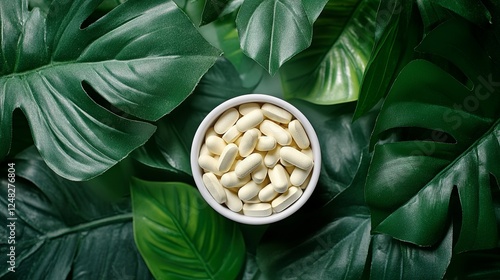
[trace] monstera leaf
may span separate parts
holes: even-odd
[[[1,220],[15,223],[15,239],[1,238],[0,243],[1,279],[153,279],[134,242],[130,197],[123,197],[112,202],[97,192],[95,187],[103,187],[90,182],[73,182],[60,177],[47,167],[35,148],[33,147],[24,151],[9,161],[15,174],[14,180],[2,173],[0,195]],[[122,172],[115,172],[112,186],[108,187],[129,189],[129,185]],[[9,272],[8,264],[11,246],[15,247],[15,272]],[[5,238],[11,234],[9,228],[4,225],[0,229],[0,235]],[[13,209],[12,215],[9,215],[8,208]],[[15,197],[8,195],[14,193]],[[7,187],[10,182],[12,187]]]
[[[499,69],[493,67],[492,61],[474,38],[474,29],[468,22],[456,19],[444,23],[428,34],[418,48],[419,51],[440,55],[455,66],[444,65],[452,70],[447,72],[437,65],[425,60],[414,60],[406,66],[395,81],[380,113],[372,137],[372,143],[394,133],[399,134],[399,141],[376,145],[366,185],[367,201],[371,207],[373,232],[386,233],[398,239],[425,246],[435,244],[445,235],[447,222],[451,219],[454,223],[457,238],[455,248],[458,252],[468,250],[496,247],[498,235],[490,188],[500,176],[500,165],[498,159],[500,155],[500,96],[498,90],[500,83]]]
[[[285,64],[280,72],[282,80],[285,98],[301,98],[317,104],[333,104],[357,100],[365,68],[370,58],[370,54],[374,44],[374,37],[376,13],[379,1],[373,0],[351,0],[349,1],[329,1],[322,13],[314,24],[314,33],[312,43],[310,47],[293,58]]]
[[[242,3],[236,20],[240,41],[241,47],[246,54],[257,62],[271,74],[274,74],[282,64],[301,51],[305,49],[311,44],[312,36],[312,25],[328,0],[306,1],[308,0],[249,0]]]
[[[217,19],[219,15],[223,12],[225,7],[231,1],[229,0],[173,0],[180,8],[186,12],[193,22],[197,25],[204,25],[213,21]]]
[[[204,40],[182,11],[171,1],[156,0],[148,1],[129,0],[88,26],[83,27],[83,23],[99,4],[99,0],[53,1],[46,16],[38,9],[28,10],[27,0],[0,2],[2,43],[0,52],[4,60],[0,66],[0,158],[7,156],[12,138],[12,115],[14,110],[19,109],[25,114],[30,125],[35,145],[50,168],[62,176],[74,180],[82,180],[92,178],[105,171],[147,140],[156,129],[153,125],[139,120],[154,121],[167,114],[189,95],[201,77],[215,61],[219,52]],[[131,116],[126,119],[119,114]]]

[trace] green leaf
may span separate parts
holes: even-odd
[[[88,182],[84,185],[61,178],[47,167],[35,148],[30,148],[11,161],[2,163],[2,173],[0,193],[0,217],[6,224],[0,228],[0,236],[5,237],[10,236],[10,231],[6,226],[9,217],[18,218],[14,221],[16,228],[15,244],[8,244],[7,238],[0,239],[0,259],[1,263],[0,278],[5,279],[126,279],[152,279],[150,272],[141,257],[134,242],[130,199],[123,199],[112,202],[103,199],[93,191],[93,186]],[[14,183],[15,197],[15,207],[14,216],[8,216],[7,207],[11,208],[8,198],[9,189],[7,183],[7,163],[14,163],[16,179]],[[15,273],[9,273],[7,263],[10,246],[15,246]],[[115,184],[121,181],[121,177],[115,177]]]
[[[374,49],[371,52],[371,57],[367,65],[362,81],[356,111],[354,115],[354,120],[365,114],[375,106],[382,98],[386,96],[394,80],[401,70],[415,55],[413,50],[420,41],[421,33],[421,28],[418,22],[418,16],[414,10],[411,1],[396,0],[398,1],[382,1],[379,7],[377,14]]]
[[[148,166],[176,173],[182,173],[191,175],[190,159],[189,155],[192,141],[197,128],[204,118],[210,111],[223,102],[231,98],[248,92],[250,90],[243,86],[238,74],[229,61],[220,58],[217,63],[212,67],[202,79],[192,95],[170,114],[157,122],[158,129],[153,137],[143,146],[133,152],[132,157],[144,164]]]
[[[27,0],[19,1],[5,1],[0,4],[3,37],[1,52],[4,62],[0,67],[0,102],[2,109],[0,116],[0,159],[7,155],[12,138],[12,112],[17,108],[21,109],[30,124],[35,144],[47,164],[58,174],[72,180],[85,180],[99,175],[122,159],[133,150],[146,142],[155,130],[154,126],[137,118],[149,121],[157,120],[172,110],[189,95],[203,74],[211,67],[219,53],[204,40],[184,14],[170,1],[143,1],[131,0],[117,7],[91,25],[81,28],[83,22],[99,4],[99,0],[86,1],[82,0],[73,1],[55,0],[46,16],[37,9],[28,12]],[[113,113],[111,109],[124,113],[128,118]]]
[[[434,0],[430,1],[438,5],[451,11],[478,25],[489,25],[492,21],[492,17],[490,13],[484,4],[480,0],[464,1],[442,0]]]
[[[453,258],[446,275],[446,279],[498,279],[500,276],[500,248],[494,249],[468,252],[455,255]]]
[[[160,279],[233,279],[237,276],[245,258],[245,245],[238,225],[215,212],[201,197],[198,191],[189,185],[181,183],[171,183],[149,182],[136,179],[131,183],[134,215],[134,227],[135,239],[140,252],[155,278]]]
[[[447,219],[453,219],[457,238],[455,248],[458,252],[477,249],[491,248],[496,245],[498,234],[493,208],[490,184],[491,174],[500,179],[500,167],[497,160],[500,155],[499,139],[500,135],[500,97],[497,93],[498,88],[499,72],[492,66],[492,62],[475,40],[472,26],[463,21],[452,20],[441,25],[426,36],[418,50],[442,56],[464,72],[455,78],[438,66],[428,61],[418,60],[411,62],[403,69],[392,87],[379,116],[372,137],[372,143],[392,133],[399,133],[398,142],[376,145],[366,185],[367,201],[371,208],[373,230],[391,235],[398,239],[425,246],[435,244],[445,235]]]
[[[368,256],[370,240],[370,215],[368,207],[364,204],[363,193],[363,188],[369,160],[365,158],[360,165],[359,170],[350,187],[337,196],[337,198],[322,208],[309,212],[300,210],[287,220],[271,225],[265,236],[263,241],[257,249],[257,261],[264,274],[271,279],[360,279]]]
[[[314,34],[311,46],[287,62],[280,71],[284,92],[286,98],[300,98],[318,104],[334,104],[357,100],[361,85],[361,82],[365,68],[370,58],[370,53],[374,45],[373,41],[377,6],[379,1],[373,0],[352,0],[348,1],[329,1],[318,19],[314,24]]]
[[[322,206],[347,188],[353,179],[360,161],[362,152],[369,143],[369,138],[374,126],[376,116],[376,112],[370,113],[352,123],[352,119],[355,103],[350,103],[335,105],[317,105],[298,99],[294,99],[289,101],[295,106],[306,116],[313,126],[319,139],[322,154],[322,158],[327,159],[322,162],[319,184],[311,198],[315,205]]]
[[[180,8],[186,12],[186,13],[197,26],[204,25],[216,20],[223,11],[226,6],[231,0],[173,0]]]
[[[423,248],[396,240],[387,235],[376,235],[372,237],[372,251],[370,271],[370,279],[443,279],[446,272],[452,256],[452,244],[453,240],[452,227],[449,227],[447,234],[441,242],[433,247],[427,248]]]
[[[305,49],[311,44],[312,36],[312,25],[311,16],[324,6],[324,1],[315,1],[305,5],[309,8],[306,10],[301,0],[291,0],[287,1],[277,0],[252,0],[244,2],[240,8],[236,21],[237,26],[240,39],[240,44],[245,54],[252,58],[257,62],[271,74],[274,75],[281,65],[295,55]]]

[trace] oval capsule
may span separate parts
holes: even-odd
[[[271,182],[274,187],[274,190],[279,193],[283,193],[288,189],[289,185],[289,176],[284,167],[280,165],[277,165],[271,169],[268,170],[268,175]]]
[[[249,182],[251,178],[249,176],[242,178],[238,178],[235,173],[234,171],[223,174],[220,180],[221,183],[224,187],[229,188],[235,188],[240,187],[244,185]]]
[[[220,155],[223,153],[222,152],[226,146],[226,142],[221,138],[217,136],[209,136],[206,140],[206,146],[211,153],[216,155]]]
[[[301,186],[306,180],[310,173],[312,169],[312,166],[306,170],[298,168],[294,168],[290,176],[290,183],[294,186]]]
[[[219,158],[217,167],[220,172],[227,172],[231,167],[238,153],[238,147],[233,143],[229,143],[223,150]]]
[[[241,157],[245,157],[251,154],[255,148],[257,144],[260,132],[255,128],[254,128],[245,132],[241,138],[240,137],[241,140],[239,144],[239,153]]]
[[[269,202],[279,195],[274,189],[276,187],[274,187],[271,182],[270,184],[268,184],[260,190],[258,196],[260,201],[265,202]]]
[[[204,184],[207,189],[214,199],[220,204],[226,202],[226,194],[224,190],[224,189],[215,175],[216,174],[210,173],[205,173],[202,178]]]
[[[246,201],[244,200],[249,200],[256,196],[262,188],[262,187],[255,182],[253,181],[249,181],[248,183],[241,187],[238,191],[238,196],[241,200]]]
[[[228,143],[231,143],[236,141],[241,134],[241,132],[237,130],[236,126],[232,126],[228,131],[226,131],[222,137],[222,139]]]
[[[267,176],[268,169],[262,162],[259,167],[251,173],[252,180],[259,184],[261,184],[265,180]]]
[[[279,151],[280,153],[281,146],[277,146],[276,148],[268,152],[264,158],[264,165],[265,163],[266,167],[271,168],[275,166],[278,162],[280,160],[280,156]]]
[[[215,132],[219,134],[223,134],[227,132],[237,121],[239,117],[239,111],[233,108],[230,108],[221,115],[216,122],[215,121],[214,128]]]
[[[256,109],[260,109],[260,105],[258,103],[252,102],[250,103],[245,103],[239,106],[238,109],[238,110],[241,115],[245,115]]]
[[[225,203],[228,208],[232,211],[235,212],[239,212],[242,210],[243,204],[242,202],[237,195],[228,189],[224,188],[224,189],[226,196],[226,201]]]
[[[263,217],[268,216],[272,214],[272,207],[270,203],[254,203],[256,204],[245,203],[243,206],[243,211],[244,215],[258,217]]]
[[[303,153],[293,148],[289,147],[282,147],[280,150],[280,157],[285,161],[297,167],[302,169],[306,169],[310,168],[313,164],[313,162],[311,158]]]
[[[293,139],[297,145],[300,149],[304,149],[308,148],[310,144],[309,139],[301,123],[297,120],[292,120],[288,125],[288,129]]]
[[[260,131],[265,135],[274,137],[279,144],[283,146],[289,145],[292,141],[292,138],[289,132],[279,125],[269,120],[264,120],[260,125]]]
[[[244,132],[259,125],[264,119],[264,115],[263,115],[261,110],[259,109],[255,109],[242,117],[237,121],[235,125],[237,129],[241,132]]]
[[[201,155],[198,159],[198,163],[201,168],[208,171],[213,173],[217,175],[221,175],[222,173],[219,171],[218,166],[218,161],[214,157],[207,155]]]
[[[269,151],[273,150],[276,146],[276,141],[274,137],[270,136],[260,136],[262,137],[258,137],[258,140],[255,149],[259,151]]]
[[[261,109],[264,115],[265,116],[270,119],[276,122],[287,124],[291,121],[292,117],[292,114],[291,114],[287,111],[279,107],[272,104],[267,103],[263,105]]]
[[[278,213],[289,207],[292,204],[299,199],[303,192],[302,189],[293,186],[289,188],[289,190],[281,195],[274,199],[271,203],[273,210],[274,213]]]
[[[235,168],[235,174],[240,178],[247,176],[259,167],[262,163],[262,157],[261,155],[257,153],[253,153],[241,161]]]

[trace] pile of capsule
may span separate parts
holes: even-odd
[[[310,179],[310,174],[314,164],[308,136],[299,120],[295,119],[289,112],[273,104],[245,103],[236,108],[230,108],[222,114],[208,130],[205,136],[205,142],[201,147],[198,162],[199,166],[204,170],[203,182],[212,197],[220,204],[225,204],[230,210],[249,216],[257,216],[262,217],[281,212],[300,198]]]

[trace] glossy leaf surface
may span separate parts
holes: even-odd
[[[379,1],[373,0],[352,0],[348,1],[329,1],[319,17],[314,24],[314,32],[311,46],[287,62],[280,70],[285,98],[300,98],[318,104],[334,104],[357,100],[365,68],[368,63],[374,42],[374,37],[376,13]]]
[[[373,231],[390,234],[398,239],[425,246],[436,244],[446,232],[446,223],[450,218],[459,220],[455,229],[457,233],[456,251],[490,248],[496,245],[498,236],[491,195],[490,182],[494,177],[499,178],[500,167],[497,159],[500,154],[499,139],[499,115],[500,97],[495,91],[498,87],[498,70],[492,67],[490,58],[485,56],[477,42],[473,40],[473,28],[463,21],[451,20],[433,30],[419,46],[419,50],[441,56],[454,63],[464,73],[456,78],[429,61],[417,60],[408,64],[397,78],[382,108],[373,134],[372,143],[395,131],[401,135],[398,142],[376,145],[366,187],[367,200],[371,208]]]
[[[111,202],[95,192],[94,184],[85,184],[72,182],[60,177],[47,167],[37,152],[35,148],[30,148],[8,163],[13,163],[16,175],[14,184],[15,201],[8,200],[8,193],[14,193],[8,189],[7,173],[2,173],[0,193],[1,217],[5,222],[9,218],[17,218],[8,222],[15,222],[15,243],[8,244],[7,237],[0,240],[0,259],[2,263],[0,274],[1,279],[123,279],[129,278],[138,279],[153,279],[134,242],[130,199],[121,199]],[[15,273],[7,272],[10,246],[15,246]],[[0,229],[0,236],[5,237],[10,236],[10,229],[3,225]],[[15,208],[13,216],[8,215],[7,208]],[[122,183],[122,177],[115,177],[115,184]],[[8,164],[4,162],[2,169],[7,170]],[[16,207],[9,206],[13,201]],[[128,189],[128,185],[122,187]]]
[[[375,106],[382,98],[386,96],[390,88],[396,77],[404,66],[415,56],[413,49],[417,46],[421,38],[421,33],[418,16],[412,5],[411,1],[396,0],[398,1],[381,1],[377,15],[374,47],[371,51],[371,56],[366,68],[362,81],[356,111],[354,117],[356,119],[365,114]]]
[[[4,62],[0,66],[0,143],[0,159],[8,153],[11,140],[12,111],[17,108],[21,109],[30,124],[35,144],[49,167],[62,176],[74,180],[84,180],[97,176],[115,164],[133,150],[146,142],[156,129],[153,125],[136,119],[156,120],[168,113],[189,95],[201,77],[215,61],[219,53],[202,38],[186,16],[170,1],[141,1],[131,0],[117,7],[94,23],[86,27],[81,25],[99,4],[99,0],[53,1],[47,15],[41,13],[38,8],[28,12],[27,1],[1,1],[2,40],[1,53]]]
[[[149,182],[136,179],[131,184],[134,219],[134,227],[135,239],[140,252],[153,275],[158,279],[234,279],[239,272],[245,257],[245,245],[238,225],[215,212],[202,198],[197,189],[189,185],[181,183],[171,183]]]
[[[275,74],[281,65],[295,55],[306,48],[311,44],[312,36],[312,22],[310,16],[317,13],[325,3],[324,1],[309,1],[310,3],[304,6],[301,0],[290,0],[286,1],[278,0],[251,0],[249,1],[244,1],[238,13],[236,22],[240,39],[240,44],[245,54],[256,61],[271,74]]]

